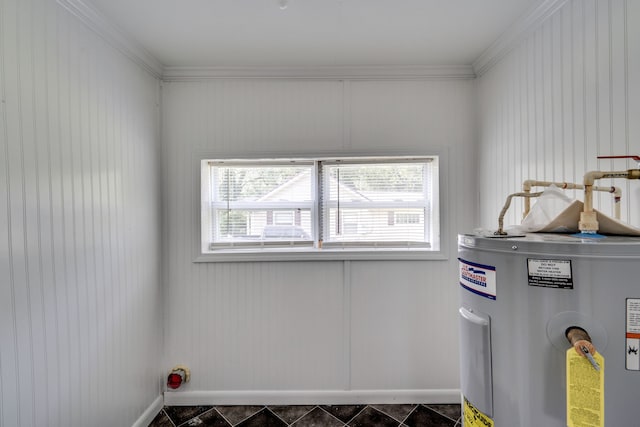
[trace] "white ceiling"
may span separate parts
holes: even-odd
[[[244,67],[388,66],[401,65],[469,65],[521,16],[539,4],[542,0],[288,0],[288,7],[282,11],[279,4],[282,0],[86,0],[165,66]]]

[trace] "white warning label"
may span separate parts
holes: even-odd
[[[528,259],[528,282],[529,286],[543,287],[565,289],[573,289],[571,262],[570,260]]]
[[[633,299],[629,298],[626,302],[626,369],[629,370],[640,371],[640,306],[640,299]]]

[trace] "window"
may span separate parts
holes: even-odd
[[[432,248],[433,239],[433,230],[429,225],[434,215],[432,210],[434,163],[433,159],[393,160],[389,159],[373,160],[356,160],[321,161],[322,191],[321,220],[323,246],[355,247],[359,246],[380,247],[413,247]],[[398,221],[397,218],[416,218],[414,222]],[[389,212],[394,214],[393,224],[389,224]]]
[[[394,224],[420,224],[423,220],[422,216],[418,213],[398,212],[394,212]]]
[[[375,250],[439,250],[438,179],[438,157],[311,159],[229,160],[202,160],[201,167],[202,212],[201,217],[202,253],[227,253],[231,251],[254,252],[267,252],[289,250],[312,252]]]
[[[313,173],[314,165],[313,161],[259,162],[205,161],[203,166],[202,185],[203,208],[202,221],[203,252],[222,249],[243,248],[253,248],[258,249],[271,246],[313,246],[314,225],[312,220],[315,203]]]

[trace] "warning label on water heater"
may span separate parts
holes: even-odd
[[[640,371],[640,299],[634,299],[629,298],[626,301],[626,366],[626,370]]]
[[[494,423],[492,419],[485,414],[481,412],[470,403],[464,395],[464,405],[462,409],[463,414],[462,415],[464,422],[465,427],[494,427]]]
[[[573,289],[571,262],[570,260],[555,260],[533,259],[528,259],[528,282],[529,286],[565,289]]]

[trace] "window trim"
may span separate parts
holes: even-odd
[[[195,207],[193,217],[193,245],[192,262],[197,263],[222,262],[299,261],[346,261],[350,260],[377,261],[381,260],[398,261],[437,261],[449,259],[449,219],[444,212],[444,207],[449,204],[448,183],[449,160],[447,147],[435,147],[427,150],[423,149],[409,152],[396,151],[392,153],[379,151],[364,154],[356,152],[340,153],[253,153],[245,155],[226,155],[208,150],[193,152],[194,190],[191,194],[193,199],[191,205]],[[286,159],[321,159],[325,161],[353,158],[368,160],[395,158],[411,158],[414,157],[438,157],[438,203],[433,207],[438,213],[439,250],[433,250],[422,247],[389,248],[384,245],[377,247],[325,247],[321,249],[313,247],[271,247],[267,250],[243,249],[217,250],[213,252],[204,252],[202,247],[203,235],[206,229],[202,227],[202,196],[207,189],[202,188],[202,177],[205,172],[201,166],[203,161],[213,159],[225,161],[254,161]],[[313,207],[317,211],[317,200]],[[319,232],[315,229],[314,234]]]

